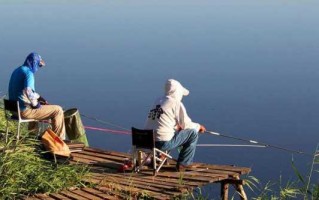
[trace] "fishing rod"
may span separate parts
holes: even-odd
[[[258,145],[266,147],[273,148],[289,152],[301,154],[309,155],[313,156],[313,154],[310,154],[302,151],[291,149],[290,149],[283,147],[269,144],[256,141],[257,140],[245,139],[229,135],[219,133],[211,131],[206,130],[205,132],[210,134],[212,135],[219,136],[227,138],[233,139],[250,143],[256,145]]]
[[[250,143],[253,145],[228,144],[199,144],[196,146],[203,147],[248,147],[267,148],[265,147],[273,148],[289,152],[301,154],[309,155],[313,156],[313,154],[308,153],[298,150],[290,149],[283,147],[264,143],[249,139],[245,139],[229,135],[219,133],[211,131],[206,130],[205,132],[214,135],[237,140]],[[85,117],[89,119],[94,120],[101,123],[111,125],[115,127],[120,128],[125,131],[116,131],[108,129],[103,129],[94,128],[95,130],[99,130],[99,131],[119,133],[126,134],[130,134],[128,129],[124,128],[120,126],[109,122],[103,121],[94,117],[89,116],[81,114],[81,116]],[[85,127],[92,130],[94,129],[93,128]]]
[[[261,145],[249,145],[233,144],[198,144],[195,146],[204,147],[255,147],[260,148],[264,148],[267,146]]]

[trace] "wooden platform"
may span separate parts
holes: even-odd
[[[135,173],[130,170],[123,172],[119,170],[123,164],[124,160],[132,158],[129,154],[103,150],[94,148],[85,148],[81,145],[75,144],[70,144],[71,149],[77,149],[82,151],[72,153],[71,163],[82,163],[90,165],[92,174],[85,181],[92,184],[92,188],[75,188],[63,191],[58,193],[46,195],[43,194],[25,198],[29,200],[34,199],[66,199],[92,200],[103,199],[137,199],[145,196],[154,199],[173,199],[188,195],[196,188],[212,183],[221,183],[221,195],[222,199],[228,199],[228,185],[233,184],[242,194],[241,199],[247,199],[243,191],[243,182],[239,177],[243,174],[250,172],[250,168],[224,165],[207,164],[201,163],[198,167],[186,172],[176,172],[174,163],[167,166],[163,166],[157,176],[153,176],[152,169],[147,169],[143,170],[139,173]]]

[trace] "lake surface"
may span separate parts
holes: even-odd
[[[26,1],[6,0],[0,2],[0,56],[1,60],[0,83],[0,96],[6,93],[10,76],[14,68],[22,64],[28,53],[35,50],[45,59],[47,66],[36,74],[36,90],[51,103],[59,104],[66,109],[76,107],[81,113],[128,129],[132,126],[143,127],[147,113],[155,98],[163,94],[163,86],[167,78],[177,79],[190,91],[190,95],[183,100],[193,121],[204,124],[208,130],[312,153],[319,141],[319,56],[319,1],[274,1],[231,0],[219,1],[214,0],[130,1],[104,1],[100,0],[88,1],[66,1],[58,0],[47,2],[32,0]],[[252,167],[252,174],[264,183],[270,180],[278,181],[281,175],[284,180],[295,179],[291,165],[292,153],[267,148],[209,147],[198,147],[195,161],[222,164],[231,164]],[[120,151],[130,152],[131,136],[92,131],[86,131],[91,146]],[[307,174],[312,160],[312,156],[294,155],[295,164],[303,174]],[[207,144],[231,143],[236,144],[240,142],[209,135],[201,135],[198,143]],[[83,117],[84,125],[121,130],[116,127],[100,123]],[[318,182],[317,176],[313,181]]]

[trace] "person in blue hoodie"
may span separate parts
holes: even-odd
[[[20,112],[22,117],[26,119],[35,119],[40,120],[51,119],[52,130],[62,139],[65,140],[65,135],[64,114],[63,110],[60,106],[56,105],[49,105],[47,101],[36,92],[35,87],[35,78],[34,76],[37,71],[45,66],[45,62],[38,53],[33,52],[29,54],[25,60],[24,64],[15,69],[12,74],[10,79],[9,86],[9,100],[19,101]]]

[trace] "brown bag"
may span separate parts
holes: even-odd
[[[52,153],[58,155],[65,156],[69,157],[71,152],[69,148],[63,140],[54,133],[51,129],[47,129],[42,136],[42,138],[41,140],[46,150],[51,152]]]

